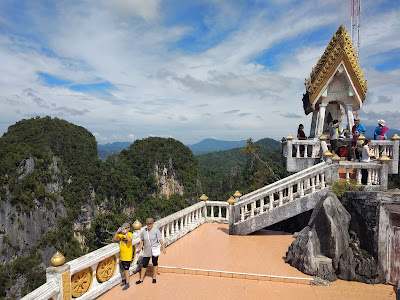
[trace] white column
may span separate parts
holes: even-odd
[[[352,138],[352,131],[351,131],[354,124],[354,119],[352,111],[352,104],[346,103],[346,112],[348,125],[350,133],[350,137]]]
[[[245,210],[243,205],[241,208],[241,221],[244,221],[245,217]]]
[[[275,194],[270,194],[269,197],[269,210],[271,211],[273,209],[274,195]]]
[[[319,111],[318,115],[319,115],[318,119],[317,130],[316,137],[320,137],[322,135],[323,131],[325,115],[327,104],[325,103],[320,103],[319,106]]]
[[[315,137],[316,126],[318,114],[318,111],[316,110],[314,110],[313,113],[311,125],[310,132],[310,136],[308,137],[313,138]]]

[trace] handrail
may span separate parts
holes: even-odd
[[[326,162],[321,162],[314,166],[296,173],[286,177],[280,180],[270,184],[257,190],[241,196],[238,201],[235,205],[239,205],[242,201],[244,201],[248,198],[252,197],[253,195],[257,195],[276,187],[280,186],[292,181],[292,180],[301,178],[302,177],[309,174],[311,170],[311,172],[316,172],[322,170],[328,166]]]
[[[22,298],[20,299],[23,300],[47,300],[53,298],[55,299],[61,289],[55,280],[51,280],[42,285],[33,291]]]

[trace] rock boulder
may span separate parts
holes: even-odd
[[[332,281],[338,278],[346,280],[351,280],[369,283],[378,283],[383,281],[378,274],[378,265],[374,257],[364,250],[360,248],[360,242],[354,231],[349,230],[349,226],[351,221],[351,216],[333,192],[328,194],[314,209],[308,224],[297,236],[296,240],[294,240],[286,254],[286,262],[307,274],[319,277],[326,280]]]

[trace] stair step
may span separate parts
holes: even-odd
[[[179,267],[163,266],[159,266],[158,271],[164,273],[172,273],[192,275],[211,276],[216,277],[220,277],[242,279],[255,280],[266,281],[281,282],[294,283],[306,285],[310,285],[314,279],[311,277],[309,278],[272,275],[258,274],[246,273],[226,271],[216,270],[210,270],[189,268]]]

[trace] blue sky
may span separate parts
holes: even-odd
[[[1,0],[0,8],[0,135],[19,120],[39,116],[57,117],[86,128],[94,134],[98,142],[131,141],[151,136],[173,137],[187,144],[193,144],[207,138],[226,140],[258,139],[266,137],[278,139],[289,134],[295,135],[299,123],[303,123],[307,132],[311,123],[310,116],[304,116],[301,99],[305,90],[304,81],[323,53],[331,38],[342,23],[350,33],[350,0],[301,1],[283,0],[258,1],[212,0],[175,1],[149,0],[65,0],[55,1]],[[358,112],[364,124],[375,126],[377,120],[383,118],[389,127],[400,129],[399,107],[400,83],[400,0],[367,0],[362,2],[361,43],[359,60],[369,87],[363,109]]]

